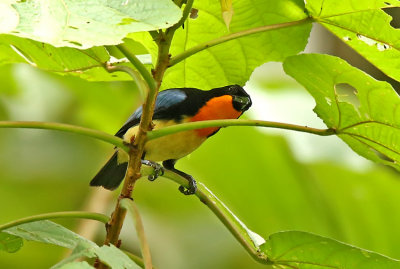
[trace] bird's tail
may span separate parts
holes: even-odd
[[[112,190],[116,189],[120,184],[124,178],[126,171],[128,162],[118,163],[118,151],[116,151],[110,159],[90,182],[90,186],[103,186],[105,189]]]

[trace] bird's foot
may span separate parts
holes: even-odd
[[[191,176],[187,174],[184,177],[188,180],[189,186],[190,187],[186,188],[183,186],[179,186],[179,191],[185,195],[190,195],[195,194],[195,193],[197,190],[197,184],[194,178]]]
[[[171,159],[169,160],[163,161],[163,165],[165,169],[169,170],[183,177],[188,181],[189,185],[189,187],[187,188],[183,186],[181,186],[179,187],[179,191],[185,195],[191,195],[197,192],[197,184],[194,178],[188,174],[184,173],[183,171],[177,170],[174,166],[177,160],[173,159]]]
[[[142,164],[153,168],[154,170],[152,174],[148,176],[148,180],[153,181],[157,179],[158,177],[163,175],[164,174],[164,170],[163,166],[155,162],[147,160],[141,160],[141,162]]]

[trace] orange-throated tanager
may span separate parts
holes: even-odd
[[[219,119],[235,119],[241,116],[252,104],[250,97],[243,88],[237,85],[224,86],[226,87],[216,88],[208,91],[204,91],[194,88],[177,88],[165,90],[159,93],[156,100],[153,118],[154,129],[158,129],[179,123]],[[162,137],[152,140],[146,143],[141,163],[155,167],[155,175],[149,176],[149,180],[153,180],[159,175],[163,173],[162,167],[155,162],[162,162],[164,168],[175,172],[187,179],[190,187],[186,190],[180,185],[180,191],[185,194],[193,194],[196,190],[196,183],[192,176],[173,168],[177,160],[189,154],[202,144],[206,139],[218,132],[219,127],[211,127],[207,128],[185,131]],[[90,182],[90,186],[102,186],[107,189],[112,190],[119,186],[125,175],[128,162],[128,155],[123,151],[117,149],[111,158]],[[118,137],[123,138],[126,143],[131,143],[135,137],[142,112],[142,106],[132,114],[124,125],[115,135]]]

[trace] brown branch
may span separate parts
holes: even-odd
[[[155,68],[152,72],[153,79],[149,78],[147,71],[136,58],[134,54],[129,51],[125,46],[119,44],[118,48],[138,70],[141,74],[147,84],[147,96],[143,106],[143,110],[138,132],[136,135],[131,151],[129,153],[129,159],[128,168],[125,177],[123,187],[110,221],[107,225],[107,235],[104,244],[109,244],[120,245],[119,237],[124,221],[126,214],[126,210],[120,206],[120,200],[131,197],[135,182],[141,177],[140,171],[141,165],[141,157],[144,151],[144,147],[147,140],[147,132],[152,130],[152,120],[156,98],[165,72],[169,65],[170,56],[169,51],[174,33],[178,27],[174,26],[165,32],[160,31],[157,38],[155,40],[158,46],[158,56]],[[189,0],[187,5],[185,6],[185,10],[191,8],[191,4],[194,0]],[[100,263],[97,267],[101,269],[108,267],[105,264]],[[176,24],[181,25],[186,18],[181,20]],[[189,12],[183,12],[187,16]]]

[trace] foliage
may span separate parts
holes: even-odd
[[[177,6],[167,0],[148,1],[144,2],[133,0],[124,2],[112,0],[107,1],[91,0],[84,3],[68,0],[49,0],[35,1],[11,1],[7,4],[3,4],[4,9],[1,24],[1,33],[9,33],[17,36],[51,44],[56,47],[73,47],[81,49],[86,49],[94,46],[113,45],[119,44],[128,33],[144,31],[149,31],[167,28],[178,22],[182,15]]]
[[[72,249],[73,251],[71,255],[52,268],[60,268],[71,261],[84,256],[91,258],[98,256],[97,257],[102,261],[113,268],[140,268],[124,253],[113,245],[100,247],[88,240],[59,225],[49,221],[45,220],[20,225],[4,230],[4,232],[23,239],[50,244]],[[84,269],[85,264],[79,265]]]
[[[357,1],[311,0],[304,4],[301,0],[267,1],[167,1],[137,1],[91,0],[84,4],[73,1],[20,1],[8,0],[0,4],[0,65],[25,63],[51,73],[61,74],[67,77],[47,77],[63,87],[79,85],[82,89],[68,91],[80,101],[94,99],[89,110],[96,112],[87,118],[98,128],[103,128],[104,121],[98,119],[99,115],[106,117],[114,110],[106,111],[111,95],[92,91],[87,98],[84,82],[72,80],[69,75],[92,81],[105,81],[134,80],[136,87],[128,86],[147,93],[141,127],[151,137],[153,133],[148,128],[152,113],[151,109],[158,90],[173,87],[196,87],[204,89],[230,84],[244,85],[257,66],[270,61],[282,61],[286,73],[294,78],[308,90],[317,103],[315,111],[329,129],[321,130],[307,127],[261,121],[246,121],[245,125],[290,129],[322,135],[336,134],[356,152],[369,160],[399,169],[398,97],[389,83],[376,80],[337,57],[312,54],[297,54],[305,48],[313,22],[321,24],[390,77],[399,81],[398,68],[399,32],[390,25],[390,17],[382,9],[400,6],[399,1]],[[214,150],[200,149],[197,154],[203,158],[198,161],[194,158],[183,165],[189,166],[217,190],[247,222],[261,231],[255,234],[202,183],[196,195],[220,220],[255,260],[264,265],[272,265],[278,268],[361,268],[396,268],[399,261],[310,233],[293,231],[273,233],[280,230],[298,228],[308,229],[379,251],[389,251],[379,244],[375,245],[354,239],[357,232],[340,226],[331,208],[339,208],[341,203],[328,200],[330,190],[337,188],[336,195],[351,184],[349,179],[366,178],[366,189],[371,190],[375,188],[371,178],[348,171],[344,177],[325,181],[308,176],[323,172],[327,173],[337,171],[336,167],[305,166],[292,159],[285,143],[279,138],[262,135],[253,131],[241,130],[215,141]],[[100,246],[62,226],[47,220],[51,214],[34,216],[24,223],[18,222],[0,233],[0,250],[12,253],[22,248],[22,239],[62,246],[73,250],[70,256],[56,264],[53,268],[90,268],[93,257],[111,268],[125,268],[152,267],[147,245],[137,207],[127,200],[119,201],[107,229],[106,242],[113,244]],[[139,136],[134,147],[129,148],[119,139],[95,130],[69,125],[41,122],[31,123],[2,121],[0,127],[13,127],[55,129],[97,138],[120,147],[130,152],[129,172],[136,176],[145,137]],[[145,265],[139,258],[123,252],[113,245],[117,244],[126,208],[133,214]],[[389,203],[396,210],[398,184],[390,181],[397,177],[385,171],[377,171],[381,178],[391,178],[378,183],[392,198]],[[218,153],[218,147],[230,140],[232,155],[213,159],[209,152]],[[18,79],[14,80],[8,79],[0,92],[10,95],[18,93]],[[152,206],[158,197],[150,192],[135,192],[135,200],[147,202]],[[260,212],[274,212],[280,221],[263,231],[265,219]],[[234,163],[241,164],[240,170],[230,174],[222,168],[211,170],[215,163],[228,168]],[[135,181],[128,181],[121,191],[122,196],[130,196]],[[163,176],[184,185],[184,180],[176,173],[167,173]],[[387,232],[378,225],[374,237],[391,236],[395,231]],[[278,192],[268,192],[269,197],[251,202],[279,184]],[[162,135],[190,129],[188,125],[182,125]],[[349,206],[357,200],[350,194],[342,198]],[[225,177],[233,184],[216,183],[212,179]],[[0,116],[8,117],[7,110],[0,101]],[[273,176],[261,183],[258,177],[264,173]],[[4,74],[15,75],[9,66],[3,66]],[[308,222],[316,215],[321,216],[315,225]],[[339,181],[340,187],[328,185],[333,180]],[[90,259],[86,262],[74,261],[83,256]],[[120,101],[130,107],[124,94]],[[201,127],[212,126],[212,122],[203,122]],[[142,168],[142,176],[153,172]],[[23,168],[27,168],[33,158],[29,158]],[[272,234],[265,240],[260,233]],[[193,210],[195,203],[191,203],[186,210]],[[255,156],[267,158],[265,163]],[[279,178],[280,182],[273,182],[270,178]],[[240,124],[227,122],[222,126]],[[141,54],[149,54],[146,61]],[[161,245],[161,238],[157,238],[156,243]],[[247,157],[250,151],[255,158]],[[234,195],[235,191],[240,191],[240,196]],[[171,210],[167,201],[164,206]],[[62,178],[59,172],[53,175]],[[82,213],[85,218],[94,218]]]
[[[328,56],[308,54],[310,55],[301,55],[287,59],[284,64],[286,72],[306,87],[315,99],[317,104],[315,111],[328,127],[335,129],[338,134],[354,151],[367,158],[400,169],[398,165],[399,160],[399,133],[400,99],[389,83],[376,80],[340,59]]]
[[[289,232],[282,232],[271,235],[268,241],[261,247],[263,252],[270,258],[273,264],[281,265],[285,267],[293,268],[310,268],[310,266],[315,266],[325,268],[395,268],[399,265],[399,261],[389,259],[381,255],[371,252],[343,244],[334,240],[302,232],[291,231]]]

